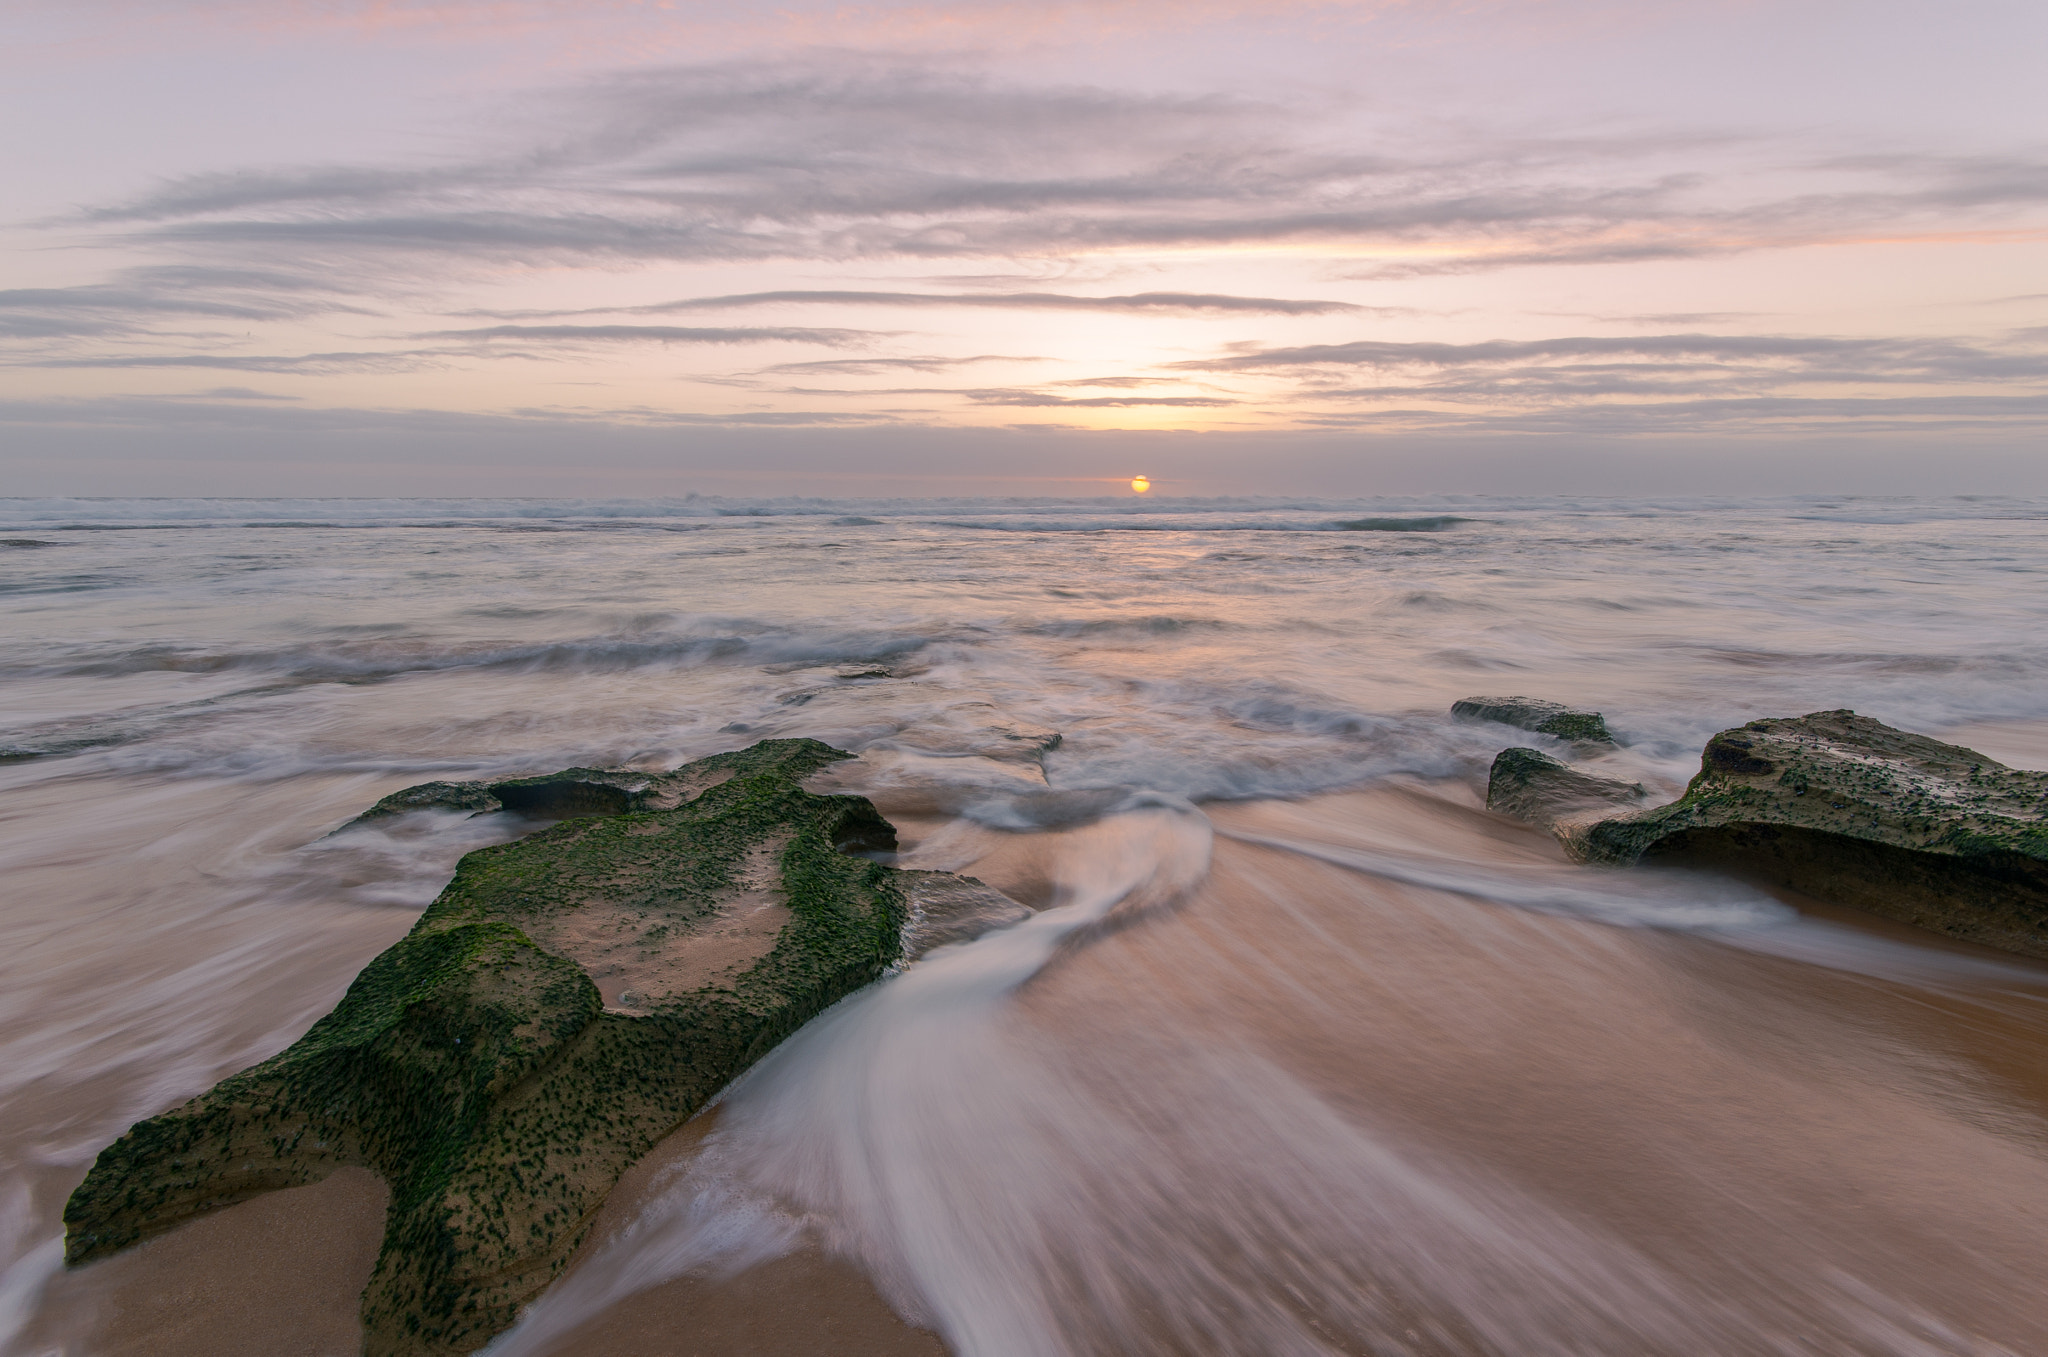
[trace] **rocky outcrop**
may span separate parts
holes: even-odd
[[[481,813],[508,811],[543,820],[619,814],[637,810],[670,809],[731,773],[728,766],[709,767],[711,759],[666,774],[654,775],[627,770],[575,768],[540,776],[494,781],[431,782],[409,787],[382,798],[350,824],[357,824],[424,809],[440,809]]]
[[[1600,713],[1578,710],[1553,702],[1521,696],[1495,697],[1480,696],[1459,700],[1452,705],[1451,712],[1455,718],[1470,721],[1491,721],[1571,741],[1610,746],[1614,741]]]
[[[658,776],[591,770],[487,784],[431,784],[384,799],[372,815],[428,806],[574,815],[521,840],[471,853],[409,935],[366,966],[337,1007],[290,1048],[181,1107],[140,1123],[104,1152],[65,1208],[67,1262],[83,1263],[170,1228],[198,1213],[361,1164],[378,1171],[392,1187],[385,1239],[361,1307],[370,1357],[472,1352],[507,1325],[565,1264],[621,1173],[716,1091],[808,1019],[900,959],[907,923],[921,948],[1013,921],[1022,908],[966,877],[902,872],[844,850],[893,848],[894,830],[864,798],[807,792],[802,779],[848,756],[814,740],[771,740]]]
[[[1715,735],[1705,747],[1700,771],[1677,802],[1599,821],[1572,833],[1572,845],[1583,858],[1624,863],[1646,858],[1678,858],[1729,866],[1903,922],[2014,952],[2048,958],[2048,773],[2012,769],[1974,752],[1840,710],[1756,722]]]
[[[1531,748],[1515,747],[1503,751],[1496,758],[1489,773],[1487,804],[1489,810],[1551,828],[1565,837],[1573,824],[1611,814],[1615,808],[1640,803],[1648,793],[1641,784],[1593,775]]]

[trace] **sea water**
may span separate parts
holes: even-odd
[[[1833,918],[1712,873],[1589,870],[1477,808],[1493,753],[1546,738],[1449,719],[1459,696],[1520,693],[1602,710],[1623,744],[1612,770],[1673,795],[1711,732],[1756,717],[1846,706],[1900,727],[2025,745],[2048,718],[2048,503],[2014,500],[676,501],[0,500],[0,1336],[27,1333],[56,1262],[61,1200],[116,1134],[291,1042],[429,902],[465,851],[530,829],[512,817],[426,814],[332,836],[376,797],[414,782],[600,764],[657,768],[777,735],[900,752],[965,702],[1061,732],[1042,787],[990,780],[977,761],[922,758],[876,796],[920,808],[905,863],[978,873],[1038,909],[1026,923],[913,964],[818,1019],[730,1092],[706,1146],[540,1302],[497,1350],[541,1354],[626,1295],[807,1246],[853,1261],[897,1311],[963,1353],[1992,1353],[2048,1350],[2048,1312],[2029,1278],[2048,1240],[2048,967]]]

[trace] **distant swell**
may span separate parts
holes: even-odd
[[[1332,530],[1360,532],[1436,532],[1474,521],[1464,517],[1440,515],[1414,518],[1372,517],[1337,522],[1331,525]]]
[[[429,643],[315,646],[282,650],[214,651],[162,646],[23,667],[15,673],[105,678],[145,672],[210,673],[245,671],[299,683],[376,681],[412,673],[470,669],[526,671],[610,672],[664,665],[689,666],[726,661],[757,664],[883,663],[913,654],[938,638],[932,636],[851,632],[816,635],[795,634],[595,637],[527,644],[447,648]]]

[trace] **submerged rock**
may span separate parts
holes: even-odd
[[[1499,753],[1490,770],[1486,805],[1490,810],[1561,831],[1575,822],[1609,813],[1616,807],[1637,804],[1648,794],[1641,784],[1593,775],[1531,748],[1513,747]]]
[[[1756,722],[1715,735],[1704,748],[1701,770],[1680,799],[1664,806],[1591,824],[1572,834],[1572,845],[1584,858],[1625,863],[1648,857],[1681,857],[1755,871],[1797,889],[1921,927],[2018,953],[2048,958],[2048,773],[2010,769],[1975,751],[1899,730],[1844,709]]]
[[[912,961],[938,946],[967,941],[1017,923],[1030,916],[1032,910],[977,879],[945,872],[905,871],[909,912],[904,931],[904,958]]]
[[[1601,713],[1582,711],[1544,700],[1520,696],[1498,697],[1481,696],[1459,700],[1452,705],[1451,714],[1458,719],[1496,722],[1568,740],[1600,744],[1614,744]]]
[[[373,1167],[392,1187],[385,1241],[361,1307],[370,1357],[473,1352],[506,1326],[567,1262],[619,1175],[726,1083],[823,1008],[877,977],[900,956],[914,895],[931,933],[924,946],[993,926],[1010,901],[963,877],[899,871],[843,850],[894,847],[894,831],[864,798],[806,792],[802,779],[847,755],[812,739],[767,741],[656,777],[588,770],[494,784],[430,784],[384,799],[372,815],[431,805],[520,808],[526,794],[547,810],[595,807],[518,841],[473,852],[410,933],[364,968],[338,1006],[289,1049],[174,1110],[141,1122],[103,1153],[65,1208],[67,1262],[84,1263],[240,1199],[317,1180],[344,1164]]]

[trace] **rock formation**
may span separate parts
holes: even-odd
[[[1648,793],[1641,784],[1593,775],[1532,748],[1512,747],[1498,754],[1489,773],[1487,809],[1554,829],[1569,842],[1570,826],[1611,813],[1616,807],[1638,804]]]
[[[660,775],[613,769],[575,768],[541,776],[495,781],[430,782],[402,789],[383,798],[351,822],[350,826],[424,809],[456,810],[479,814],[505,810],[543,820],[620,814],[632,811],[673,809],[734,773],[733,756],[715,756]],[[768,741],[757,747],[791,742]]]
[[[336,1008],[290,1048],[178,1108],[140,1123],[104,1152],[65,1208],[67,1262],[81,1264],[168,1229],[196,1214],[358,1164],[377,1170],[392,1187],[386,1237],[361,1307],[370,1357],[471,1353],[508,1325],[563,1267],[621,1173],[725,1084],[817,1012],[878,976],[901,956],[908,922],[922,947],[959,939],[1019,918],[1023,908],[966,877],[896,870],[845,850],[893,848],[895,831],[864,798],[805,791],[804,778],[847,755],[814,740],[788,738],[701,760],[663,776],[577,768],[551,777],[418,786],[379,801],[370,818],[431,806],[571,817],[515,842],[472,852],[408,936],[369,963]]]
[[[1784,885],[1921,927],[2026,955],[2048,957],[2048,773],[2010,769],[1974,751],[1898,730],[1845,709],[1760,721],[1715,735],[1705,747],[1701,769],[1681,798],[1665,806],[1603,820],[1571,831],[1568,840],[1582,858],[1622,863],[1648,858],[1683,858],[1757,872]]]
[[[1496,722],[1568,740],[1598,745],[1612,745],[1614,741],[1600,713],[1582,711],[1544,700],[1518,696],[1502,697],[1480,696],[1459,700],[1452,705],[1451,714],[1460,720]]]

